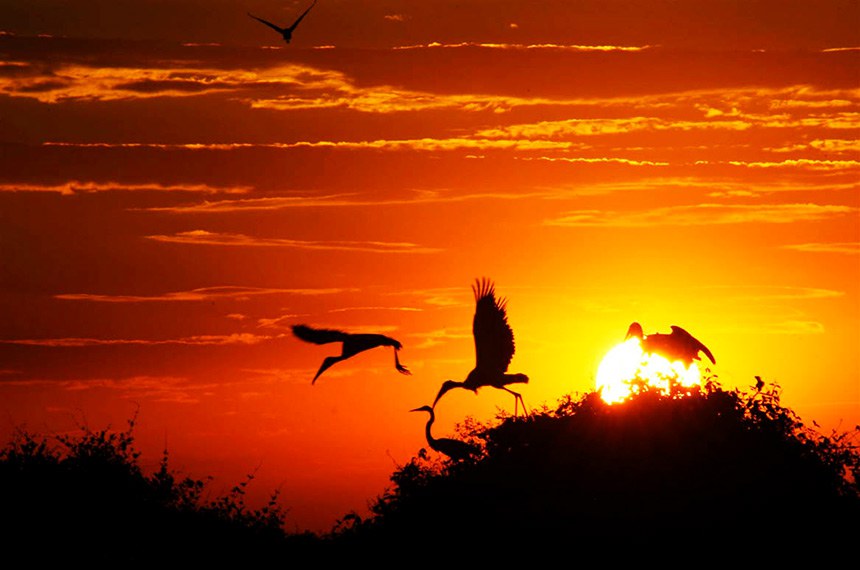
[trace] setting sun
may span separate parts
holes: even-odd
[[[701,373],[695,361],[688,366],[679,360],[670,361],[661,355],[643,352],[639,338],[632,337],[610,350],[602,360],[597,373],[596,388],[608,404],[622,402],[645,386],[658,389],[667,394],[673,386],[690,387],[701,385]]]

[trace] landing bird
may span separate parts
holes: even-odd
[[[506,317],[506,299],[495,299],[494,286],[491,281],[484,279],[475,283],[472,288],[476,299],[476,309],[473,321],[473,332],[476,356],[476,365],[464,381],[447,380],[442,385],[433,403],[433,408],[445,393],[454,388],[465,388],[476,393],[479,387],[490,386],[507,391],[515,396],[515,415],[517,415],[518,404],[522,403],[524,412],[528,412],[520,394],[511,390],[507,386],[514,383],[528,383],[528,375],[520,373],[514,374],[505,373],[515,352],[514,336]]]
[[[703,352],[714,365],[715,359],[709,349],[680,326],[671,326],[672,334],[661,334],[657,333],[644,336],[641,325],[637,322],[633,322],[628,329],[625,340],[634,337],[639,338],[644,352],[662,355],[671,361],[678,360],[684,362],[685,366],[689,367],[693,360],[700,360],[699,352]]]
[[[324,371],[336,363],[349,358],[361,352],[381,346],[390,346],[394,348],[395,367],[401,374],[410,375],[410,371],[399,362],[398,351],[402,348],[402,344],[395,339],[381,334],[365,334],[349,333],[337,330],[313,328],[306,325],[293,325],[292,331],[296,337],[304,341],[316,344],[324,344],[336,342],[342,342],[342,351],[340,356],[334,356],[326,357],[312,381],[312,385]]]
[[[289,44],[291,40],[293,31],[316,3],[316,0],[315,0],[289,28],[282,28],[272,23],[253,15],[249,11],[248,15],[258,21],[280,33],[287,44]]]
[[[439,453],[445,454],[453,460],[458,461],[480,454],[480,450],[478,447],[463,441],[449,438],[434,438],[431,433],[431,427],[435,420],[434,408],[426,405],[412,410],[410,412],[423,411],[429,412],[430,416],[425,428],[425,434],[430,448]]]

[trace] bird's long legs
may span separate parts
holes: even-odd
[[[523,409],[524,411],[524,415],[528,416],[528,411],[525,404],[521,394],[518,393],[505,387],[501,388],[505,390],[514,395],[515,399],[515,417],[519,416],[518,415],[518,404],[522,404]]]
[[[401,373],[405,375],[411,375],[411,372],[404,366],[400,362],[398,356],[398,351],[395,347],[394,352],[395,366],[397,370]]]
[[[312,381],[312,384],[314,384],[319,376],[326,370],[333,365],[345,358],[341,356],[329,356],[331,357],[326,357]]]

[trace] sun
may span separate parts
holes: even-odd
[[[667,394],[672,386],[688,387],[701,386],[701,374],[696,363],[691,363],[688,367],[678,360],[671,362],[663,356],[644,352],[638,338],[632,337],[611,349],[605,356],[598,367],[596,382],[596,387],[604,401],[611,404],[622,402],[645,386],[657,389]]]

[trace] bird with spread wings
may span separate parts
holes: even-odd
[[[713,355],[707,347],[683,328],[673,325],[670,334],[657,333],[644,335],[641,325],[637,322],[633,322],[629,327],[625,338],[638,337],[644,352],[662,355],[671,361],[679,360],[689,367],[693,360],[700,360],[699,353],[705,354],[712,363],[716,363]]]
[[[323,372],[336,363],[349,358],[364,351],[381,346],[390,346],[394,348],[395,367],[397,371],[405,375],[411,375],[410,371],[399,362],[398,351],[402,349],[402,344],[396,339],[380,334],[348,333],[340,330],[316,328],[302,324],[292,326],[292,331],[296,337],[306,342],[317,344],[325,344],[337,342],[342,342],[341,355],[326,357],[312,381],[313,385]]]
[[[433,408],[445,393],[455,388],[463,388],[477,393],[478,388],[488,386],[507,391],[515,396],[515,416],[518,411],[518,405],[522,403],[523,409],[527,414],[526,407],[520,394],[507,387],[511,384],[520,383],[528,383],[529,379],[527,375],[520,373],[512,374],[506,373],[515,351],[515,345],[513,332],[507,320],[506,306],[508,301],[504,298],[496,299],[494,283],[487,279],[477,280],[472,287],[476,302],[476,307],[473,322],[473,333],[475,348],[476,364],[464,381],[447,380],[442,385],[433,403]]]
[[[296,19],[292,25],[286,28],[282,28],[268,21],[253,15],[249,11],[248,15],[252,18],[271,28],[281,34],[285,42],[289,45],[294,31],[298,25],[304,18],[311,9],[316,4],[316,0],[314,2]]]

